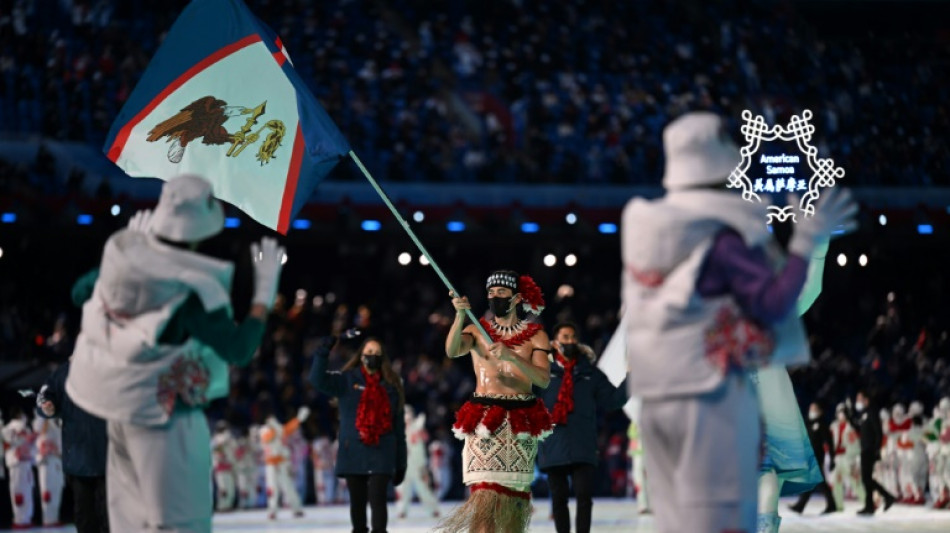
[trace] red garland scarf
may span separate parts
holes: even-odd
[[[523,331],[513,337],[504,340],[499,333],[495,329],[494,325],[482,317],[479,322],[489,334],[493,342],[500,342],[509,348],[514,348],[523,344],[528,341],[539,331],[543,329],[542,325],[537,323],[528,323]]]
[[[564,369],[564,373],[561,386],[559,390],[556,403],[552,411],[552,420],[555,425],[562,425],[566,424],[568,416],[574,409],[574,387],[573,370],[577,363],[577,359],[575,358],[569,360],[560,353],[556,353],[556,360]]]
[[[358,406],[356,424],[361,441],[365,444],[371,446],[377,446],[381,436],[392,430],[392,412],[388,395],[381,383],[381,372],[370,374],[361,364],[360,369],[366,381],[366,386],[361,395]]]

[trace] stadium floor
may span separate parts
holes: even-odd
[[[935,511],[918,507],[897,505],[885,513],[879,513],[870,519],[854,515],[859,508],[858,502],[848,502],[845,511],[828,516],[818,516],[824,505],[823,498],[815,497],[802,517],[787,510],[787,505],[794,500],[784,501],[780,512],[783,516],[782,533],[803,533],[807,532],[840,533],[866,532],[871,533],[925,533],[950,531],[950,511]],[[345,505],[327,507],[306,507],[304,518],[294,519],[288,510],[282,510],[277,521],[268,521],[264,510],[244,511],[215,515],[214,532],[241,532],[272,533],[291,532],[350,533],[348,509]],[[652,516],[637,516],[633,500],[599,499],[595,502],[592,532],[649,533],[655,531]],[[425,511],[415,504],[410,510],[409,518],[400,520],[390,515],[389,533],[423,533],[431,530],[437,521],[423,517]],[[548,502],[536,502],[536,512],[530,528],[531,533],[554,533],[554,523],[544,515],[548,509]],[[76,532],[74,527],[36,529],[35,531],[66,533]],[[455,506],[457,502],[442,504],[441,511],[445,513]]]

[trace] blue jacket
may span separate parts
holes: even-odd
[[[558,466],[582,463],[596,465],[598,453],[597,446],[597,407],[609,411],[621,408],[627,401],[626,387],[622,383],[620,387],[614,387],[603,372],[594,366],[586,356],[581,355],[573,371],[574,383],[574,409],[568,416],[566,425],[556,425],[553,433],[540,443],[537,458],[538,466],[542,471]],[[542,390],[535,387],[535,394],[541,398],[549,411],[553,410],[563,381],[564,369],[556,362],[551,362],[551,380],[549,386]]]
[[[104,476],[106,472],[107,433],[105,421],[86,412],[71,401],[65,390],[65,382],[68,375],[70,363],[66,362],[58,367],[46,380],[43,395],[45,399],[51,401],[55,407],[54,417],[60,417],[63,423],[62,430],[62,464],[64,473],[73,476]],[[37,407],[36,411],[39,416],[49,418]]]
[[[396,476],[397,471],[405,474],[407,455],[404,414],[399,408],[399,399],[397,390],[383,380],[382,384],[388,393],[393,419],[393,430],[381,436],[377,446],[368,446],[361,441],[356,426],[356,416],[360,398],[366,382],[359,367],[342,372],[328,371],[329,347],[317,350],[310,376],[310,381],[319,391],[339,399],[339,446],[335,471],[337,476],[382,474]]]

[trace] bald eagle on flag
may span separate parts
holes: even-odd
[[[112,127],[105,145],[106,156],[131,176],[167,179],[181,173],[196,173],[209,178],[216,196],[238,207],[263,224],[285,234],[295,213],[305,204],[317,185],[350,150],[348,143],[294,69],[282,41],[239,0],[193,0],[175,22]]]

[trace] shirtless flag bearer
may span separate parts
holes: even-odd
[[[467,299],[450,292],[457,315],[446,341],[446,354],[453,359],[471,353],[477,383],[473,397],[457,413],[453,431],[458,439],[463,440],[463,481],[470,489],[469,499],[441,524],[439,529],[446,532],[469,531],[473,533],[514,533],[526,531],[531,515],[530,484],[534,476],[534,465],[539,441],[552,432],[551,416],[542,402],[532,394],[532,386],[546,388],[550,380],[550,341],[541,324],[520,320],[516,311],[519,305],[529,313],[540,314],[544,304],[541,291],[530,277],[506,270],[491,273],[486,284],[490,308],[495,317],[490,321],[481,318],[480,324],[490,336],[490,343],[474,324],[465,325],[465,315],[472,309]]]

